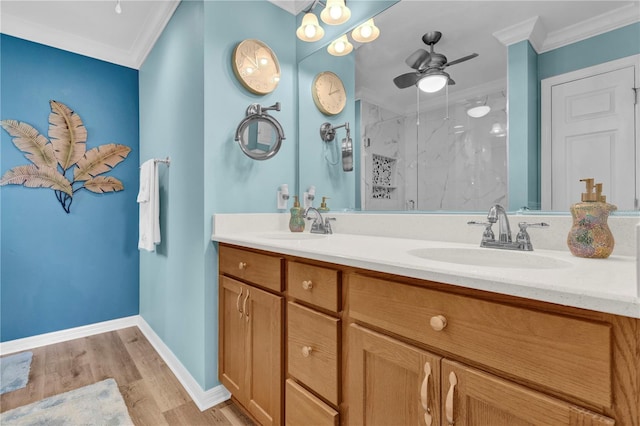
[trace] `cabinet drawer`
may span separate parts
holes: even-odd
[[[339,296],[338,271],[328,268],[320,267],[292,261],[287,263],[287,290],[289,295],[297,299],[334,312],[339,312]]]
[[[282,258],[229,247],[221,245],[219,249],[219,266],[220,272],[229,275],[239,278],[252,283],[278,292],[282,291]]]
[[[312,310],[289,301],[287,310],[288,366],[288,373],[293,376],[333,404],[338,405],[339,369],[338,343],[340,336],[340,320]]]
[[[482,364],[491,368],[598,405],[610,407],[612,399],[612,341],[610,325],[530,310],[364,276],[354,274],[349,276],[348,291],[351,317],[416,341]],[[438,325],[445,326],[437,332]]]
[[[286,382],[286,393],[285,424],[289,426],[311,425],[320,426],[338,426],[338,412],[320,400],[289,378]]]

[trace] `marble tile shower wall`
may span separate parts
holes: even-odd
[[[490,133],[498,123],[503,129],[506,125],[505,98],[502,92],[489,95],[492,111],[485,117],[474,119],[467,116],[465,102],[451,104],[448,116],[444,108],[428,111],[420,114],[420,127],[416,127],[415,114],[402,116],[375,105],[363,101],[361,105],[363,134],[365,145],[365,196],[364,205],[367,210],[469,210],[480,211],[495,203],[507,204],[507,160],[506,137]],[[388,189],[379,183],[381,174],[391,174],[391,182]]]

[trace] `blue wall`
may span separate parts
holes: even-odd
[[[98,195],[85,190],[75,193],[70,214],[65,213],[50,189],[30,188],[14,185],[0,187],[1,212],[0,243],[1,340],[6,341],[138,314],[139,301],[138,284],[139,258],[137,249],[138,219],[136,199],[138,187],[138,71],[8,36],[1,36],[1,100],[0,119],[14,119],[32,124],[43,136],[48,137],[49,101],[53,99],[65,104],[79,114],[88,132],[87,149],[109,143],[128,145],[132,150],[128,157],[107,174],[121,180],[125,191]],[[8,133],[1,129],[0,150],[0,171],[3,175],[9,168],[30,163],[13,144]]]
[[[250,1],[182,1],[140,71],[141,135],[141,161],[153,156],[172,156],[171,167],[161,175],[161,229],[165,230],[158,252],[141,254],[140,287],[140,313],[205,390],[219,384],[217,377],[218,281],[217,272],[217,246],[210,241],[212,214],[220,212],[276,212],[276,189],[284,182],[295,188],[297,161],[296,119],[297,107],[295,41],[291,36],[295,31],[295,17],[264,0]],[[267,161],[254,161],[245,156],[233,138],[237,124],[244,118],[247,106],[253,102],[270,106],[277,101],[281,102],[281,112],[271,112],[282,124],[286,138],[279,153]],[[273,93],[262,97],[247,92],[237,81],[231,67],[232,52],[237,43],[248,38],[261,39],[275,51],[281,67],[281,81]]]
[[[341,140],[347,136],[344,128],[337,129],[334,141],[327,143],[321,140],[319,129],[322,123],[328,122],[335,126],[339,126],[349,122],[351,129],[351,136],[354,144],[359,144],[355,127],[355,54],[339,57],[333,56],[323,49],[299,62],[298,79],[300,97],[299,135],[301,154],[299,160],[300,180],[300,193],[305,191],[313,184],[316,188],[315,208],[319,206],[321,197],[326,196],[330,198],[327,203],[331,210],[354,209],[356,206],[355,188],[356,180],[360,178],[354,171],[344,172],[342,168],[341,151]],[[347,93],[347,102],[343,111],[335,116],[326,116],[316,108],[312,98],[311,89],[315,76],[321,71],[331,71],[338,75],[343,82]]]

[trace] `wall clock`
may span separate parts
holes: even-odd
[[[312,94],[314,102],[318,109],[325,115],[335,115],[340,113],[344,108],[346,104],[346,91],[342,81],[335,73],[329,71],[325,71],[318,74],[315,78],[312,85]]]
[[[255,94],[264,95],[272,92],[278,85],[280,78],[280,68],[276,55],[266,44],[259,40],[255,39],[248,39],[239,43],[233,51],[232,60],[232,65],[234,73],[238,80],[246,89]]]

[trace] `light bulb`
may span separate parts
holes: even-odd
[[[433,74],[422,78],[418,83],[418,86],[421,91],[429,93],[433,93],[438,91],[445,87],[448,81],[447,76],[440,74]]]
[[[343,41],[339,41],[335,43],[334,48],[337,53],[343,53],[345,49],[345,44]]]
[[[373,30],[372,30],[371,26],[367,25],[361,27],[360,32],[361,36],[365,38],[369,38],[372,34]]]
[[[117,14],[121,14],[122,12],[121,3],[120,5],[120,0],[118,0],[116,5],[115,7],[115,11]]]
[[[337,20],[342,16],[342,7],[338,6],[334,6],[330,7],[329,13],[332,19]]]
[[[252,67],[247,67],[245,70],[247,74],[252,74],[253,72],[254,71]]]
[[[304,28],[304,33],[306,37],[312,39],[316,34],[316,27],[313,25],[306,25]]]
[[[266,58],[260,58],[260,60],[259,61],[261,65],[266,65],[268,63],[268,59]]]

